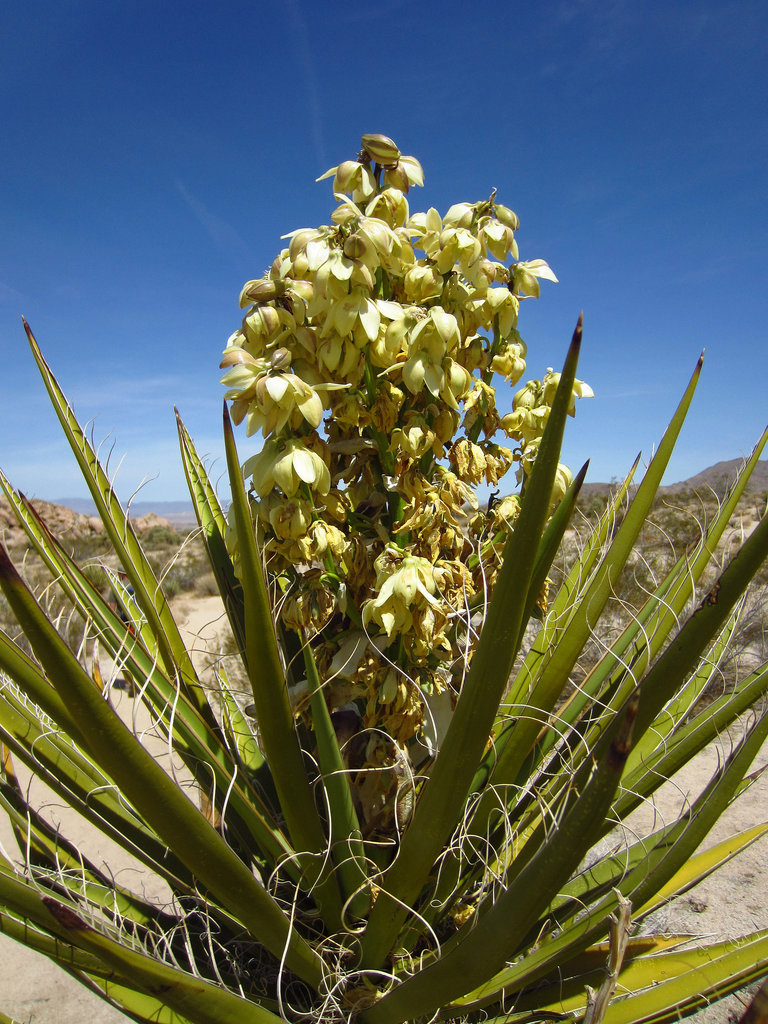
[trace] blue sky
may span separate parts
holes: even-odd
[[[597,397],[581,403],[564,452],[573,467],[592,457],[591,480],[622,476],[639,449],[649,457],[703,348],[708,352],[698,397],[666,480],[680,480],[718,460],[745,456],[768,420],[768,259],[768,5],[762,0],[657,2],[604,0],[522,3],[285,1],[281,3],[147,0],[5,0],[0,13],[0,464],[18,488],[49,499],[87,493],[50,411],[26,345],[19,317],[26,316],[79,416],[115,444],[112,466],[124,457],[116,483],[124,500],[146,476],[145,501],[184,498],[171,406],[177,404],[199,448],[222,466],[220,351],[240,319],[236,298],[244,281],[261,275],[281,246],[280,234],[327,222],[333,204],[328,182],[314,183],[327,168],[357,153],[361,132],[385,132],[425,166],[425,188],[411,193],[411,211],[486,198],[492,188],[519,214],[521,259],[546,258],[560,279],[522,309],[520,329],[529,346],[529,377],[560,363],[580,309],[586,317],[582,373]],[[240,437],[243,459],[258,442]]]

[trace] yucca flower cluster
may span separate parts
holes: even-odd
[[[332,709],[355,703],[366,729],[380,728],[402,745],[422,733],[425,694],[459,689],[472,654],[471,618],[493,586],[504,541],[518,514],[519,496],[512,494],[481,507],[477,490],[484,485],[497,488],[513,466],[522,488],[533,465],[560,375],[551,371],[518,389],[506,414],[497,405],[496,381],[515,386],[525,374],[527,348],[517,329],[521,301],[539,296],[540,280],[557,281],[546,261],[518,261],[518,216],[495,199],[458,203],[441,216],[436,209],[411,214],[408,198],[410,186],[423,184],[422,166],[383,135],[364,135],[360,155],[328,171],[337,203],[329,225],[293,231],[265,277],[245,284],[239,303],[246,310],[241,328],[230,337],[221,364],[234,422],[245,422],[247,434],[263,433],[263,448],[242,467],[251,487],[254,524],[279,601],[280,625],[310,638]],[[569,469],[561,465],[552,496],[553,508],[572,481]],[[573,397],[592,394],[587,384],[576,381]]]

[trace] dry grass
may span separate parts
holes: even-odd
[[[574,673],[574,682],[580,682],[601,656],[606,644],[615,638],[658,586],[682,554],[692,553],[719,510],[719,498],[714,492],[682,491],[663,494],[657,498],[598,626]],[[709,700],[721,693],[768,656],[768,564],[764,564],[757,573],[744,599],[737,631],[720,663],[717,674],[706,695]],[[766,503],[754,494],[744,496],[729,522],[719,549],[703,576],[689,604],[689,612],[707,592],[763,514]],[[570,568],[606,505],[606,500],[595,496],[578,508],[573,527],[568,532],[552,573],[555,588]],[[612,534],[618,529],[621,520],[617,518]]]

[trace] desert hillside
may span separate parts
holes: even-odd
[[[31,504],[35,510],[55,536],[64,542],[80,542],[90,539],[97,539],[104,536],[104,527],[100,517],[75,511],[67,506],[33,498]],[[0,494],[0,539],[9,548],[23,542],[25,536],[6,498]],[[156,527],[171,529],[170,523],[153,512],[131,520],[134,528],[140,535],[144,535]]]

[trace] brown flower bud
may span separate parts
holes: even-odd
[[[285,282],[264,278],[247,282],[242,289],[239,303],[241,309],[251,304],[271,301],[285,293],[286,287]]]
[[[376,162],[386,168],[394,167],[400,159],[400,152],[393,140],[386,136],[379,134],[364,134],[362,138],[362,146],[366,153]]]

